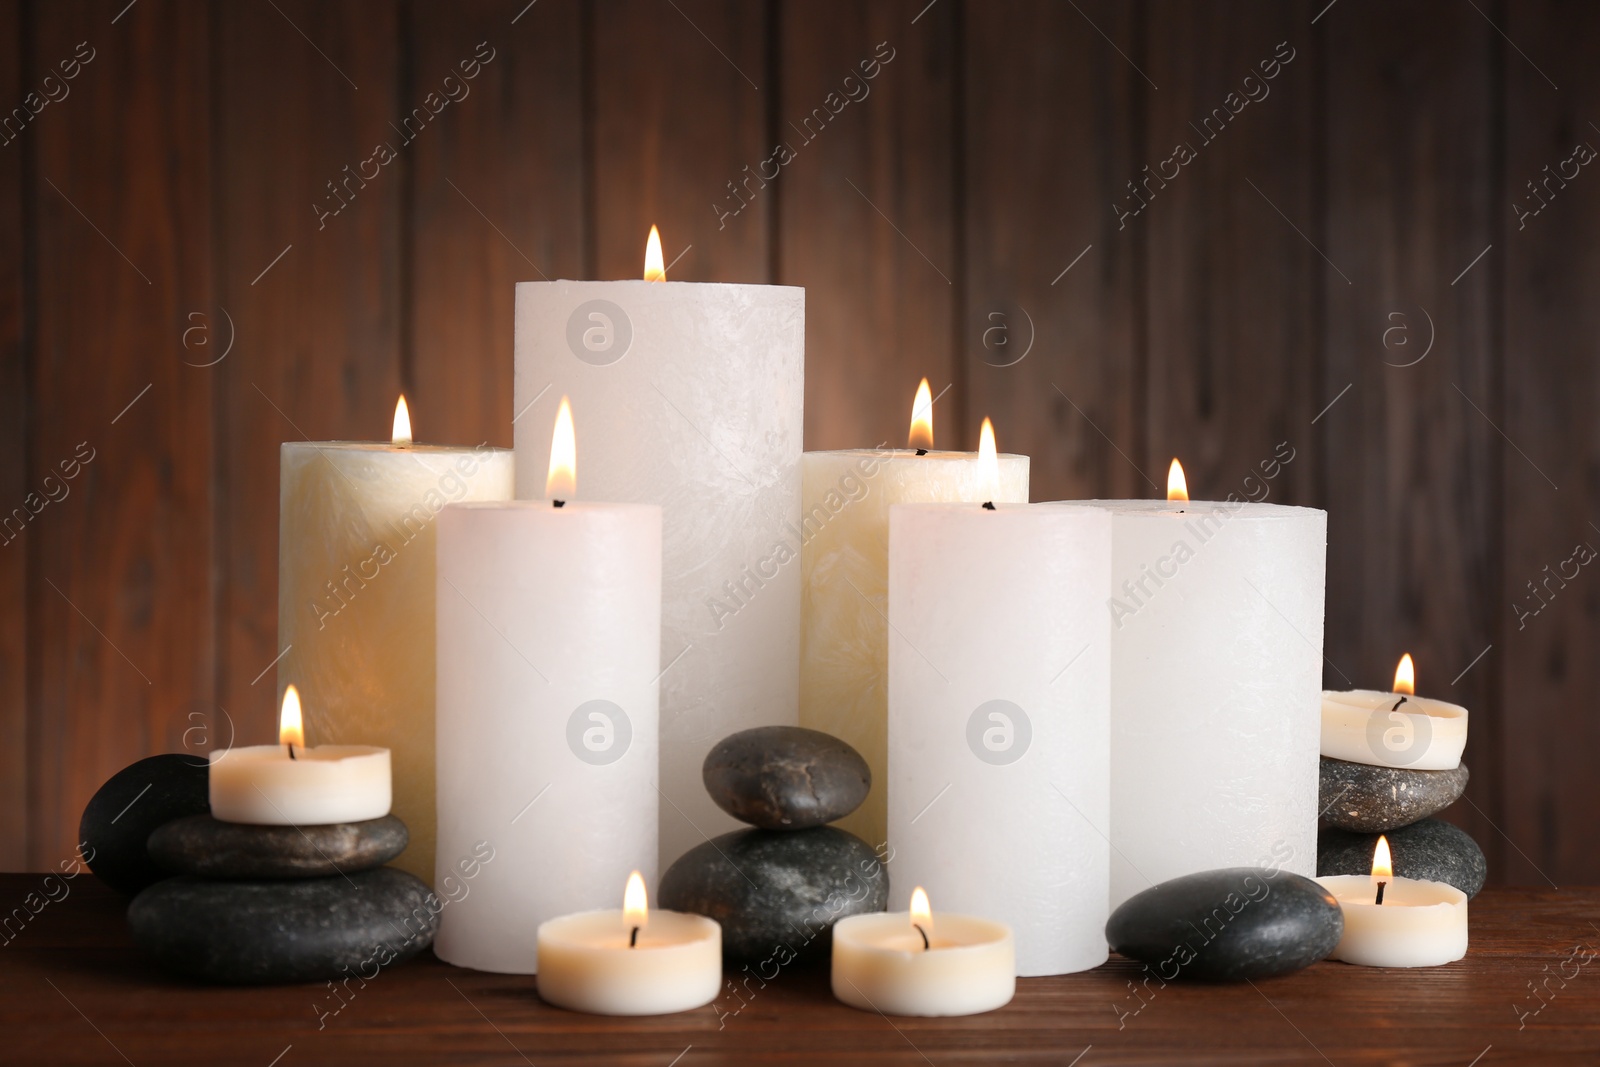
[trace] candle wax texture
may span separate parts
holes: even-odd
[[[661,703],[661,849],[665,862],[737,824],[711,801],[701,782],[702,763],[711,746],[730,733],[759,725],[793,725],[798,721],[800,600],[799,519],[804,347],[804,289],[783,286],[641,281],[585,282],[555,281],[517,285],[515,343],[515,439],[519,498],[543,498],[554,414],[563,395],[570,396],[578,441],[577,499],[653,503],[665,511]]]
[[[999,487],[989,488],[980,475],[976,453],[934,451],[919,457],[914,450],[809,451],[804,455],[801,528],[803,577],[800,724],[842,738],[866,758],[876,787],[860,808],[836,824],[877,846],[887,839],[887,725],[889,508],[892,504],[930,502],[1027,502],[1029,461],[1027,456],[999,455]]]
[[[1344,916],[1344,934],[1329,958],[1355,964],[1383,967],[1416,967],[1440,965],[1464,958],[1468,945],[1468,899],[1465,893],[1445,883],[1393,877],[1386,880],[1383,905],[1375,905],[1376,883],[1370,876],[1324,876],[1316,880],[1337,898]]]
[[[438,517],[438,883],[484,842],[495,851],[458,900],[442,911],[434,954],[458,966],[509,973],[536,973],[539,923],[613,899],[636,867],[649,885],[656,880],[661,550],[661,510],[653,505],[600,503],[578,500],[558,509],[543,500],[449,506]]]
[[[435,515],[450,501],[510,498],[512,486],[512,453],[503,449],[355,443],[283,443],[280,455],[278,701],[289,684],[296,684],[303,699],[307,741],[313,744],[370,744],[390,748],[393,768],[393,813],[407,824],[411,843],[393,864],[429,882],[434,869],[434,705]]]
[[[1066,973],[1094,967],[1107,959],[1109,782],[1110,624],[1103,604],[1109,591],[1111,522],[1106,512],[1002,503],[992,512],[976,504],[902,504],[891,507],[889,559],[889,838],[892,878],[897,886],[923,885],[941,908],[993,917],[1016,932],[1017,973],[1024,976]]]
[[[653,909],[635,947],[629,947],[630,929],[620,908],[562,916],[543,923],[536,932],[541,965],[537,981],[539,995],[548,1002],[572,1010],[605,1015],[652,1015],[689,1011],[715,1000],[722,985],[721,927],[715,921],[702,916]]]
[[[1357,763],[1415,770],[1451,770],[1459,765],[1468,734],[1468,710],[1456,704],[1410,695],[1368,690],[1323,692],[1321,744],[1322,755]]]
[[[1014,994],[1016,971],[1014,940],[1010,929],[999,923],[957,914],[934,913],[928,949],[924,950],[921,935],[911,926],[909,912],[849,916],[834,925],[830,981],[835,997],[852,1007],[894,1015],[917,1016],[960,1016],[993,1010],[1007,1004]]]
[[[367,821],[388,815],[391,805],[391,753],[386,749],[364,746],[325,745],[308,748],[298,745],[292,760],[285,745],[278,744],[213,751],[210,756],[208,789],[211,815],[220,821],[244,824],[305,826]]]
[[[1259,503],[1091,501],[1064,505],[1104,507],[1112,512],[1114,557],[1108,612],[1112,627],[1111,781],[1112,907],[1150,886],[1187,874],[1233,866],[1268,866],[1310,876],[1316,872],[1326,537],[1326,514],[1319,510]]]

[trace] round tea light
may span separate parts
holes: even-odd
[[[1397,668],[1393,692],[1363,690],[1323,692],[1321,755],[1362,764],[1414,770],[1451,770],[1459,765],[1468,733],[1468,710],[1458,705],[1415,696],[1414,666],[1410,654],[1405,654]]]
[[[1382,967],[1420,967],[1444,965],[1465,957],[1468,945],[1468,898],[1464,892],[1443,882],[1393,877],[1387,840],[1380,836],[1371,877],[1355,875],[1322,877],[1315,879],[1339,901],[1344,920],[1344,933],[1329,958],[1353,964]]]

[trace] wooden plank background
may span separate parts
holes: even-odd
[[[1183,457],[1197,498],[1250,490],[1244,480],[1285,441],[1296,456],[1271,483],[1271,499],[1329,509],[1328,685],[1384,686],[1401,650],[1417,655],[1423,690],[1472,707],[1470,800],[1451,814],[1483,843],[1496,882],[1599,880],[1596,687],[1600,576],[1547,580],[1582,543],[1600,548],[1595,286],[1600,283],[1600,180],[1583,172],[1539,186],[1582,144],[1600,147],[1599,14],[1581,2],[1166,0],[885,0],[487,0],[381,3],[10,0],[0,4],[0,106],[25,108],[0,141],[0,513],[28,516],[0,548],[0,868],[45,868],[73,852],[78,812],[102,779],[143,754],[269,737],[276,622],[276,449],[284,439],[384,436],[396,390],[408,390],[421,439],[510,444],[512,283],[533,278],[635,276],[649,224],[660,224],[674,279],[797,283],[808,288],[808,448],[899,443],[917,378],[935,383],[940,444],[972,448],[981,416],[994,417],[1002,448],[1033,455],[1033,498],[1157,495],[1169,457]],[[468,90],[408,136],[403,120],[476,58]],[[348,180],[381,142],[398,150],[375,179]],[[793,152],[776,179],[758,175],[779,142]],[[93,53],[65,85],[60,64]],[[1178,143],[1194,153],[1171,177]]]

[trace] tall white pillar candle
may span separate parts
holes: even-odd
[[[546,500],[450,506],[439,517],[438,624],[438,870],[441,877],[484,840],[495,850],[464,898],[442,911],[434,953],[452,964],[505,973],[537,973],[537,927],[545,920],[609,903],[636,867],[654,884],[657,847],[658,686],[660,633],[661,515],[657,506],[570,501],[558,509]]]
[[[1319,510],[1266,503],[1181,501],[1090,501],[1079,504],[1110,511],[1113,525],[1112,589],[1102,608],[1112,627],[1111,825],[1113,907],[1152,885],[1201,870],[1267,864],[1308,876],[1315,875],[1327,514]]]
[[[1110,588],[1111,529],[1109,516],[1094,510],[999,504],[992,512],[977,504],[910,504],[891,506],[889,556],[888,824],[892,879],[901,886],[922,884],[942,908],[993,918],[1014,930],[1018,975],[1070,973],[1095,966],[1107,959],[1109,781],[1110,624],[1103,607]]]
[[[434,872],[434,692],[435,516],[450,501],[509,499],[512,489],[512,453],[506,449],[431,446],[410,443],[410,426],[397,416],[394,443],[288,442],[281,447],[277,688],[280,705],[288,684],[296,684],[305,698],[307,731],[322,745],[377,745],[391,750],[393,813],[407,824],[411,844],[393,864],[430,882]]]
[[[793,287],[644,281],[519,283],[516,302],[514,405],[519,498],[539,496],[548,456],[548,414],[566,393],[584,422],[584,492],[597,499],[657,504],[663,508],[665,552],[661,646],[662,765],[661,848],[667,863],[710,836],[737,825],[706,796],[700,770],[709,747],[731,732],[759,725],[796,723],[798,714],[800,568],[795,530],[799,522],[805,291]]]

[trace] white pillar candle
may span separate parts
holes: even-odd
[[[970,916],[932,912],[919,886],[909,911],[856,915],[839,920],[832,929],[831,987],[836,998],[850,1006],[894,1016],[962,1016],[994,1010],[1008,1003],[1014,995],[1016,971],[1015,946],[1011,929],[1000,923]]]
[[[401,398],[392,443],[292,442],[282,445],[280,461],[278,692],[295,682],[305,697],[309,727],[320,743],[374,743],[391,749],[394,775],[393,813],[408,825],[410,844],[393,864],[430,882],[434,873],[434,518],[449,501],[509,499],[512,488],[512,454],[506,449],[414,445]]]
[[[286,691],[280,715],[280,744],[215,750],[210,755],[208,786],[211,815],[220,821],[245,824],[302,826],[367,821],[389,814],[391,803],[391,769],[389,749],[369,746],[349,745],[305,746],[301,704],[293,684]]]
[[[1324,691],[1322,702],[1321,755],[1363,764],[1419,770],[1451,770],[1459,765],[1468,734],[1468,710],[1458,705],[1415,696],[1414,663],[1407,653],[1397,669],[1393,691],[1356,690],[1340,692]]]
[[[515,395],[518,497],[537,497],[548,453],[538,405],[567,394],[585,421],[585,486],[597,499],[658,504],[664,510],[664,571],[662,645],[662,856],[669,861],[718,832],[738,825],[712,803],[701,783],[701,763],[712,744],[748,726],[797,723],[800,577],[794,529],[799,519],[803,386],[804,290],[796,287],[643,281],[581,282],[519,283],[516,296]]]
[[[1027,502],[1029,482],[1029,456],[998,455],[998,485],[989,486],[979,472],[977,453],[933,451],[932,397],[924,378],[913,405],[912,448],[806,452],[803,458],[803,487],[799,533],[803,578],[800,695],[800,724],[842,738],[865,757],[876,785],[864,804],[837,824],[876,846],[887,840],[887,722],[889,509],[892,504],[935,502]]]
[[[1389,878],[1381,905],[1375,904],[1375,883],[1369,876],[1324,876],[1316,880],[1338,899],[1344,919],[1344,933],[1329,958],[1354,964],[1383,967],[1419,967],[1440,965],[1464,958],[1468,945],[1468,898],[1464,892],[1446,883],[1405,878]]]
[[[433,951],[451,964],[507,973],[536,973],[538,925],[551,917],[588,909],[612,895],[636,866],[654,881],[657,855],[658,681],[660,671],[661,509],[652,505],[573,501],[571,489],[552,487],[553,500],[451,505],[438,518],[438,871],[441,878],[481,840],[493,845],[497,859],[474,880],[470,894],[443,911]]]
[[[1261,503],[1182,501],[1091,501],[1062,503],[1107,509],[1114,525],[1112,588],[1104,606],[1112,627],[1111,820],[1112,908],[1151,885],[1203,870],[1267,864],[1311,877],[1316,866],[1326,537],[1325,511]]]
[[[1017,933],[1017,972],[1024,976],[1073,972],[1096,966],[1107,958],[1109,782],[1109,623],[1103,605],[1109,589],[1110,519],[1100,511],[1019,505],[902,504],[891,507],[889,561],[889,706],[888,823],[892,875],[900,884],[921,883],[957,912],[990,914]]]
[[[628,880],[623,909],[597,910],[562,916],[542,922],[537,932],[540,967],[536,984],[541,998],[557,1006],[587,1013],[620,1016],[658,1015],[686,1011],[708,1004],[718,996],[722,981],[721,928],[717,922],[701,915],[648,909],[642,876],[635,871]]]

